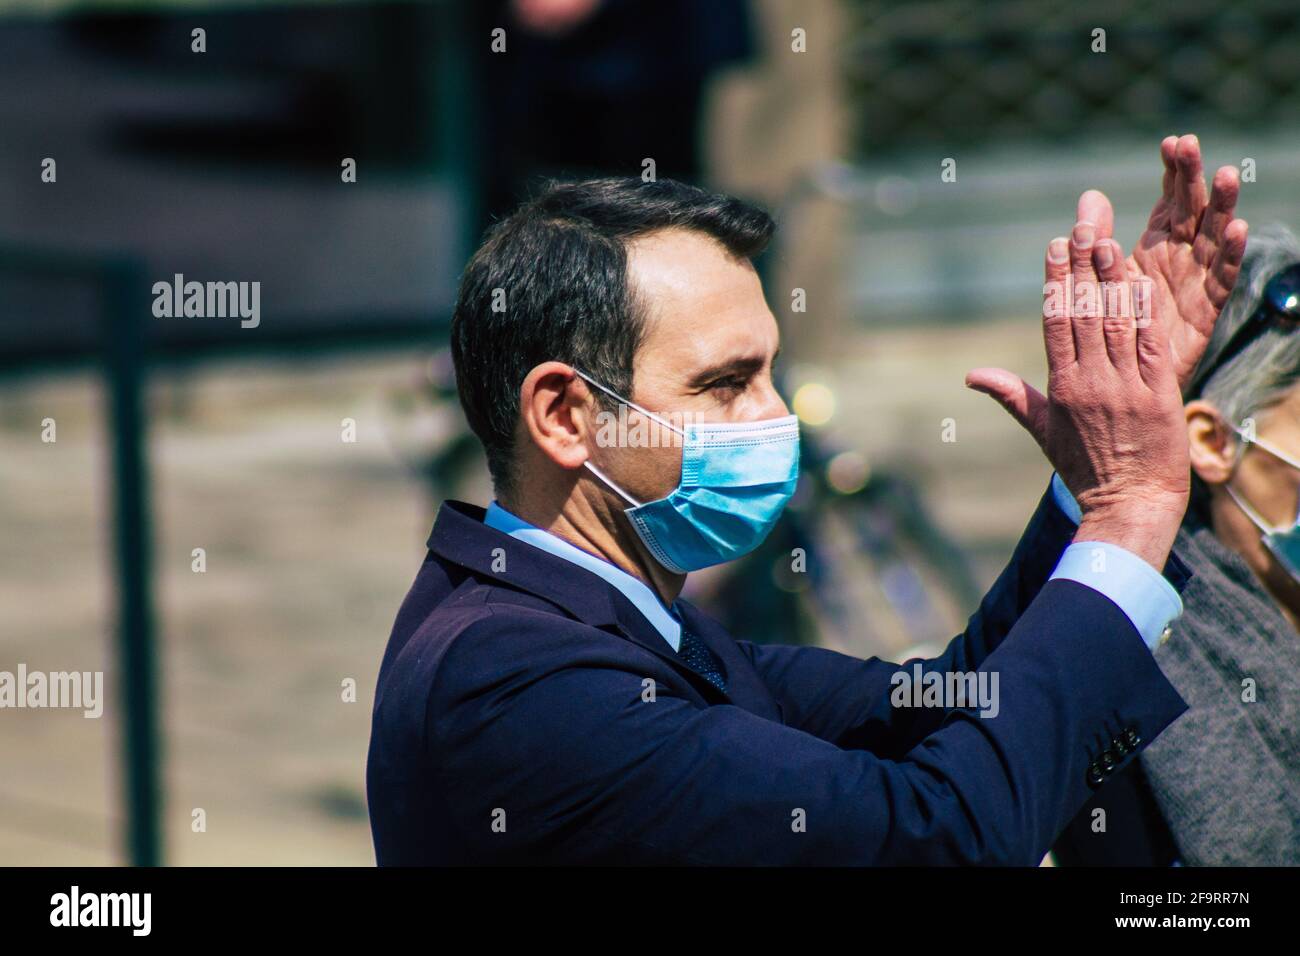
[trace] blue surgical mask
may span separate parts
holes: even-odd
[[[1240,496],[1228,485],[1224,485],[1227,492],[1247,516],[1261,531],[1264,545],[1295,580],[1300,581],[1300,503],[1298,503],[1296,517],[1292,527],[1272,527]],[[1300,462],[1262,440],[1249,437],[1239,429],[1234,429],[1243,440],[1256,445],[1266,452],[1300,471]]]
[[[684,431],[574,369],[584,380],[682,437],[682,474],[678,485],[667,497],[640,504],[588,461],[585,467],[632,506],[624,511],[651,555],[670,572],[685,573],[737,559],[758,547],[770,533],[797,486],[800,446],[797,416],[741,423],[687,423]]]

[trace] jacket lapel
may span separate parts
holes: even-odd
[[[614,633],[645,648],[690,677],[703,695],[755,709],[735,698],[732,683],[743,670],[739,685],[746,699],[752,697],[752,682],[758,679],[748,661],[721,628],[684,602],[677,603],[688,608],[696,633],[723,659],[729,690],[725,694],[687,665],[654,627],[616,587],[583,568],[483,524],[484,508],[457,501],[446,501],[441,507],[426,547],[436,555],[501,584],[540,597],[583,623]],[[779,717],[757,710],[763,716]],[[728,654],[721,645],[730,645]]]

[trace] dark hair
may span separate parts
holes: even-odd
[[[633,239],[669,227],[687,228],[714,238],[737,258],[753,258],[763,251],[775,227],[768,213],[743,201],[672,180],[648,182],[630,177],[547,183],[541,192],[491,227],[463,273],[451,328],[451,348],[460,399],[471,428],[483,444],[497,494],[511,492],[514,439],[520,412],[519,394],[524,378],[536,365],[554,360],[578,367],[626,398],[632,397],[633,359],[643,337],[646,311],[627,282],[627,244]],[[614,404],[600,393],[601,404],[609,409]]]

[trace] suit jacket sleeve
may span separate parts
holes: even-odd
[[[946,713],[934,708],[895,708],[890,706],[891,680],[898,671],[912,672],[913,660],[900,664],[875,658],[865,660],[822,648],[756,644],[738,641],[783,709],[786,723],[840,746],[869,749],[881,756],[899,758],[941,723]],[[1054,501],[1050,489],[1041,499],[1008,564],[969,621],[965,632],[954,638],[941,656],[920,662],[924,672],[974,671],[1002,641],[1047,581],[1077,529]]]
[[[721,864],[1036,864],[1091,792],[1085,778],[1099,741],[1129,728],[1139,734],[1133,756],[1186,708],[1123,613],[1100,593],[1069,580],[1046,583],[1004,640],[980,665],[1001,677],[998,715],[982,719],[974,710],[953,710],[898,761],[840,747],[802,730],[759,717],[734,705],[699,706],[665,680],[649,691],[625,645],[576,622],[563,622],[523,609],[487,605],[453,641],[430,691],[426,731],[443,805],[471,856],[479,860]]]

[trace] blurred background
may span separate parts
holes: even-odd
[[[492,0],[488,2],[0,2],[0,544],[0,671],[104,671],[107,702],[98,721],[75,710],[0,710],[0,864],[373,864],[363,778],[375,678],[392,619],[418,567],[439,501],[490,499],[485,469],[457,406],[444,340],[459,271],[482,230],[546,175],[656,172],[739,194],[771,208],[782,228],[760,267],[784,337],[785,388],[807,434],[800,496],[769,544],[738,567],[692,577],[689,595],[750,640],[810,643],[894,659],[941,650],[997,575],[1047,483],[1050,471],[1031,442],[992,401],[962,388],[969,367],[1000,364],[1040,383],[1045,375],[1038,324],[1044,243],[1069,229],[1079,192],[1101,187],[1117,206],[1116,238],[1131,247],[1159,191],[1161,136],[1196,131],[1210,166],[1249,163],[1239,210],[1253,225],[1300,222],[1300,37],[1291,0],[1055,3],[831,0]],[[153,284],[187,280],[261,283],[260,320],[154,316]],[[791,573],[791,550],[802,549],[806,571]]]

